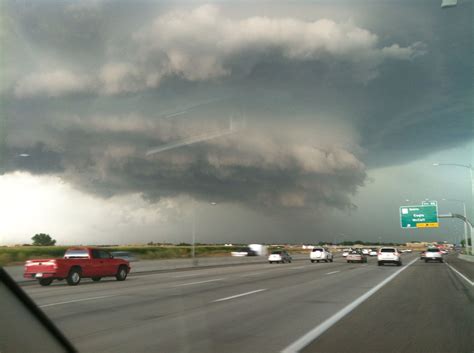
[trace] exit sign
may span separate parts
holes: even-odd
[[[421,205],[409,206],[400,206],[400,222],[402,228],[432,228],[439,227],[438,210],[436,201],[428,201]]]

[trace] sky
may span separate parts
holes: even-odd
[[[2,1],[0,36],[2,51],[0,98],[0,244],[28,243],[35,233],[48,233],[61,244],[133,244],[150,242],[190,242],[193,214],[196,220],[197,241],[223,243],[307,243],[361,239],[371,241],[444,240],[458,242],[464,229],[461,221],[443,220],[439,229],[400,230],[399,206],[428,198],[439,202],[439,212],[462,212],[462,202],[442,199],[464,200],[469,215],[473,214],[470,178],[467,168],[434,166],[434,162],[473,164],[472,86],[472,1],[459,1],[456,7],[441,10],[439,1],[335,1],[269,2],[133,1],[88,0],[84,1]]]

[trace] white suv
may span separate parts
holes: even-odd
[[[310,259],[312,263],[322,261],[329,262],[333,262],[333,256],[332,254],[328,249],[320,247],[315,247],[310,254]]]
[[[436,261],[443,262],[443,259],[441,250],[437,248],[428,248],[425,254],[424,258],[425,262],[432,261]]]
[[[378,262],[378,266],[384,265],[386,263],[393,263],[397,265],[397,266],[401,266],[402,264],[401,255],[399,251],[395,248],[391,247],[382,247],[384,248],[380,248],[377,256]]]

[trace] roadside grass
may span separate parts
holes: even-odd
[[[0,247],[0,266],[24,263],[27,259],[42,258],[62,258],[69,246],[23,246],[19,247]],[[103,247],[109,251],[128,251],[140,259],[146,259],[150,260],[157,259],[165,259],[190,258],[192,254],[192,250],[191,246],[120,246],[118,247]],[[196,246],[195,251],[197,257],[216,256],[226,256],[239,247],[210,246]]]
[[[0,266],[18,264],[22,264],[27,260],[37,258],[61,258],[70,246],[20,246],[18,247],[0,247]],[[192,246],[160,246],[152,245],[150,246],[132,246],[102,247],[109,251],[126,251],[130,252],[139,259],[147,260],[168,259],[191,258],[192,254]],[[195,248],[196,257],[213,257],[230,256],[231,252],[242,246],[235,246],[231,247],[219,245],[197,245]],[[299,253],[299,250],[287,249],[292,253]],[[269,252],[277,248],[269,247]]]

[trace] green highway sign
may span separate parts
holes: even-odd
[[[400,206],[400,222],[402,228],[428,228],[439,227],[438,213],[437,204],[435,201],[430,201],[429,203],[427,202],[422,205],[408,206]]]

